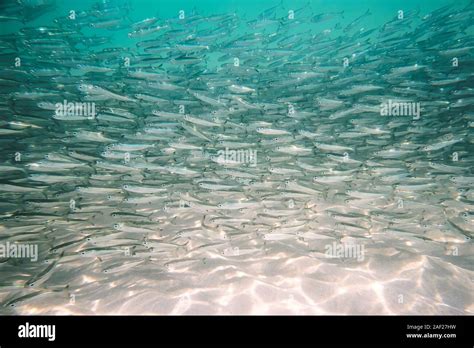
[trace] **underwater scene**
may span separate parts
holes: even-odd
[[[109,315],[248,314],[343,315],[350,314],[473,315],[474,225],[474,2],[466,0],[359,0],[199,0],[3,0],[0,4],[0,315]]]

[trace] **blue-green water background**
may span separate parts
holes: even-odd
[[[334,27],[334,23],[338,23],[343,27],[365,12],[369,9],[372,15],[365,17],[362,23],[368,28],[376,28],[393,19],[399,10],[406,12],[419,10],[420,17],[434,10],[449,4],[464,6],[470,1],[430,0],[367,0],[361,1],[349,0],[213,0],[112,0],[108,2],[108,6],[120,5],[124,7],[124,14],[133,22],[156,16],[162,20],[178,18],[179,11],[184,10],[186,15],[194,13],[205,16],[209,15],[235,13],[243,20],[255,20],[262,11],[278,5],[277,17],[285,16],[289,10],[304,8],[295,18],[322,13],[330,13],[343,11],[343,15],[323,23],[303,23],[298,29],[305,30],[311,29],[316,32]],[[0,26],[0,34],[14,33],[24,26],[32,27],[47,26],[52,25],[53,18],[66,17],[71,10],[86,10],[103,1],[91,0],[71,1],[57,0],[54,11],[45,14],[27,23],[7,22]],[[134,46],[138,40],[131,40],[126,34],[130,31],[126,29],[114,31],[103,29],[94,29],[86,27],[84,33],[113,36],[113,41],[107,45]]]

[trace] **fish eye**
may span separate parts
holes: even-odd
[[[128,189],[130,187],[126,184],[124,184],[123,187],[124,189]]]
[[[114,226],[114,229],[118,229],[119,228],[119,224],[114,224],[113,228]]]

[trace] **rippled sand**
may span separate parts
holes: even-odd
[[[292,240],[276,241],[257,241],[250,234],[232,238],[223,245],[213,246],[204,238],[192,241],[194,247],[204,246],[190,253],[188,257],[165,266],[164,261],[154,258],[125,271],[104,275],[105,265],[136,261],[138,256],[104,256],[100,258],[85,258],[59,264],[54,273],[43,286],[57,291],[43,291],[38,295],[19,303],[16,307],[3,308],[2,313],[35,314],[454,314],[473,314],[472,257],[461,255],[472,255],[472,244],[459,244],[459,256],[447,255],[446,244],[379,234],[357,241],[365,246],[365,256],[363,262],[353,258],[327,258],[323,249],[332,239],[310,240],[296,237]],[[229,256],[223,255],[223,248],[239,246],[240,250],[255,249],[253,254]],[[2,301],[13,293],[17,296],[37,290],[20,288],[2,292]],[[67,284],[68,290],[57,290]]]

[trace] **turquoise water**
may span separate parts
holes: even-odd
[[[313,14],[324,13],[343,12],[343,14],[334,18],[329,24],[313,24],[303,23],[302,26],[315,30],[331,28],[338,22],[343,26],[364,13],[367,9],[371,9],[373,15],[367,18],[362,22],[363,26],[372,27],[377,27],[394,18],[399,10],[409,11],[418,10],[423,14],[453,3],[445,0],[404,1],[406,0],[382,1],[373,0],[365,1],[339,0],[335,1],[313,0],[276,1],[264,0],[253,1],[249,0],[236,1],[229,1],[207,0],[199,1],[179,0],[175,1],[165,0],[156,1],[150,0],[135,0],[133,1],[117,1],[116,5],[124,7],[123,15],[134,21],[139,21],[146,18],[155,17],[166,19],[178,18],[180,10],[190,14],[195,11],[201,15],[207,15],[229,13],[236,13],[244,19],[253,20],[264,11],[275,6],[280,5],[277,11],[279,16],[286,16],[289,10],[304,9],[296,17],[306,17]],[[80,4],[67,1],[56,1],[54,10],[28,22],[28,25],[35,26],[50,25],[53,18],[68,16],[70,10],[76,10],[87,9],[101,3],[93,0],[83,0]],[[129,46],[134,44],[126,37],[127,29],[112,33],[108,33],[117,44]],[[22,25],[17,25],[13,22],[5,22],[0,29],[0,33],[8,33],[15,32]],[[458,1],[457,6],[466,6],[469,1]],[[115,2],[110,2],[111,6],[115,6]]]

